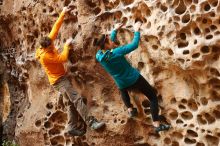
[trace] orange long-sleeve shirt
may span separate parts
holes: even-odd
[[[56,38],[59,30],[63,22],[65,13],[63,12],[62,12],[57,20],[54,25],[48,37],[51,38],[52,42],[52,48],[50,49],[43,48],[39,47],[36,51],[35,57],[39,60],[47,75],[50,83],[52,85],[61,77],[65,75],[66,73],[63,63],[67,61],[68,60],[69,48],[68,48],[69,46],[65,44],[62,53],[59,54],[57,50],[53,44],[54,39]]]

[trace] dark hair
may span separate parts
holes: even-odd
[[[49,47],[52,43],[52,40],[48,37],[43,37],[40,41],[40,45],[44,48],[45,48]]]
[[[102,34],[102,36],[98,39],[96,38],[93,43],[95,46],[98,46],[102,49],[106,48],[105,47],[105,43],[107,42],[107,38],[108,39],[106,34]]]

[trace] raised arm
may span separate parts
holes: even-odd
[[[57,36],[58,32],[63,22],[64,18],[66,12],[70,10],[68,9],[70,8],[64,7],[60,15],[59,14],[59,18],[58,18],[53,26],[51,31],[48,37],[52,39],[53,41]]]
[[[113,53],[117,55],[125,55],[129,53],[137,48],[138,48],[139,43],[140,39],[140,32],[139,32],[141,24],[142,23],[138,22],[136,24],[135,22],[134,29],[135,31],[133,39],[131,43],[123,46],[118,47],[113,50]]]
[[[140,32],[135,32],[134,35],[133,39],[131,43],[123,46],[118,47],[114,49],[113,48],[113,53],[119,55],[125,55],[131,52],[137,48],[138,48],[140,37]]]
[[[115,42],[116,40],[117,30],[121,28],[124,24],[122,23],[117,23],[115,27],[111,33],[110,36],[111,41]]]
[[[110,37],[111,41],[115,42],[116,40],[117,30],[113,30],[110,35]]]
[[[54,55],[49,53],[46,53],[43,59],[45,63],[63,63],[67,61],[68,59],[69,53],[70,47],[71,49],[70,45],[73,41],[71,37],[70,39],[67,40],[64,46],[64,48],[62,52],[58,55],[54,57]]]

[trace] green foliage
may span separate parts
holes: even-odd
[[[6,141],[4,140],[2,144],[2,146],[19,146],[13,141]]]

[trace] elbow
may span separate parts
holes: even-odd
[[[66,57],[62,57],[64,58],[60,58],[58,62],[63,63],[67,62],[68,58]]]
[[[132,45],[133,50],[134,49],[138,48],[139,44],[137,41],[136,43],[133,43]]]

